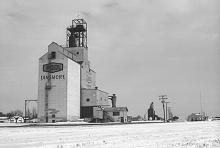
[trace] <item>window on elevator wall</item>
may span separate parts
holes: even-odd
[[[51,59],[55,59],[56,57],[56,52],[51,52]]]

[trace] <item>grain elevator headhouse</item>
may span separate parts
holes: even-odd
[[[86,47],[87,49],[87,23],[82,19],[74,19],[76,20],[72,20],[72,25],[68,27],[67,28],[67,47]]]
[[[113,122],[118,121],[127,122],[127,108],[125,107],[122,108],[116,107],[116,96],[114,93],[113,97],[115,99],[111,99],[107,92],[99,90],[96,84],[96,75],[95,71],[90,68],[90,62],[88,59],[87,34],[87,23],[82,19],[73,19],[71,25],[67,27],[66,32],[66,45],[64,46],[59,45],[53,41],[48,47],[48,52],[42,56],[39,60],[38,94],[38,122],[55,122],[76,121],[80,118],[85,118],[90,119],[93,121],[106,122],[111,121]],[[111,100],[115,101],[113,106],[111,103]]]

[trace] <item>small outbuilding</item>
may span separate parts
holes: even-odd
[[[111,107],[107,107],[103,109],[108,113],[108,114],[114,121],[112,122],[121,122],[125,123],[128,122],[127,115],[128,110],[127,107],[115,107],[109,108]]]
[[[9,121],[12,123],[23,123],[24,122],[24,118],[20,116],[13,116],[15,117],[11,117]]]

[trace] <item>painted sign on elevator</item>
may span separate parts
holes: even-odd
[[[45,64],[43,66],[43,71],[46,72],[54,73],[60,71],[64,70],[63,69],[63,64],[62,63],[58,63],[52,62],[53,63]]]

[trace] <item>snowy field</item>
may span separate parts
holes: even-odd
[[[138,147],[147,148],[205,148],[220,148],[220,121],[214,121],[208,122],[190,122],[168,123],[155,123],[133,124],[111,125],[102,125],[64,126],[39,126],[17,127],[2,127],[6,124],[0,123],[0,148],[8,148],[12,147],[15,148],[32,147],[51,148],[49,147],[60,148],[84,147],[93,148],[134,148]],[[19,125],[18,123],[13,125]]]

